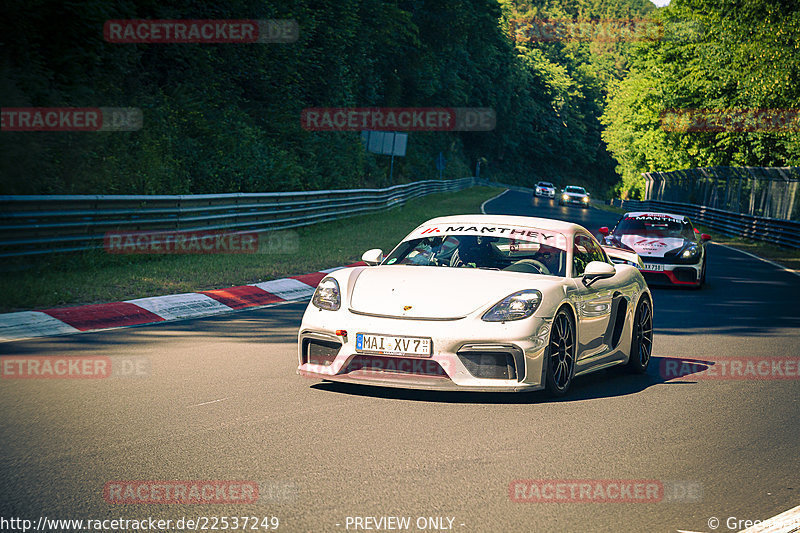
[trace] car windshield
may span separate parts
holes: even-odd
[[[538,186],[543,187],[552,188],[554,187],[552,183],[546,182],[539,182]]]
[[[555,239],[559,244],[545,244],[504,237],[453,234],[412,239],[402,243],[383,261],[384,265],[405,265],[451,267],[456,268],[474,268],[542,274],[562,277],[566,275],[566,261],[565,238]]]
[[[694,239],[694,231],[691,223],[687,220],[681,220],[669,217],[628,217],[622,219],[614,230],[614,234],[619,236],[627,234],[641,235],[647,237],[682,238],[692,240]]]
[[[584,194],[587,192],[581,187],[571,186],[567,186],[569,187],[566,187],[565,192],[572,193],[577,193]]]

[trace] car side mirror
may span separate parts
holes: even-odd
[[[708,234],[703,233],[701,236],[702,241],[706,242],[711,240],[713,238]]]
[[[600,234],[604,236],[608,236],[610,232],[608,227],[600,227],[598,231],[599,231]]]
[[[591,261],[586,267],[582,278],[585,285],[589,285],[599,279],[607,279],[613,277],[616,273],[616,268],[611,264],[601,261]]]
[[[370,249],[362,254],[361,259],[369,266],[374,266],[379,264],[383,259],[383,253],[381,249]]]

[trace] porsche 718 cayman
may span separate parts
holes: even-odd
[[[605,250],[587,230],[576,224],[541,218],[489,215],[464,215],[432,219],[415,229],[385,257],[379,249],[370,250],[361,257],[367,265],[334,270],[320,282],[303,317],[298,339],[299,374],[312,378],[370,385],[439,390],[502,391],[548,390],[553,395],[565,395],[576,376],[621,364],[634,372],[645,372],[650,359],[653,335],[653,310],[650,292],[629,251],[624,253],[624,263],[612,264],[613,247]]]

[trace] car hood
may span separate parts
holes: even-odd
[[[633,250],[643,258],[650,257],[664,257],[665,253],[683,247],[686,241],[682,238],[668,237],[646,237],[638,235],[623,235],[620,239],[621,242]]]
[[[350,306],[354,311],[371,314],[409,318],[451,319],[464,317],[483,307],[491,305],[517,291],[532,288],[542,290],[560,283],[561,278],[523,273],[464,268],[397,265],[383,265],[364,269],[355,281],[350,298]]]
[[[562,193],[570,197],[574,197],[581,198],[587,196],[587,194],[581,193],[569,192],[565,192],[567,193]]]

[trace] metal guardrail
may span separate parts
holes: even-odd
[[[646,182],[645,200],[652,200],[700,205],[732,212],[777,219],[800,220],[800,167],[705,167],[663,172],[649,172],[643,174]]]
[[[687,216],[694,222],[711,228],[729,236],[739,236],[754,240],[767,242],[794,248],[800,248],[800,221],[794,221],[755,216],[727,211],[710,207],[674,202],[651,200],[644,201],[624,200],[612,200],[611,205],[629,210],[654,210]]]
[[[0,257],[26,256],[62,252],[71,252],[102,248],[104,235],[108,232],[158,231],[202,231],[227,230],[237,232],[288,229],[402,205],[410,199],[433,193],[463,190],[476,184],[477,180],[471,177],[455,180],[426,180],[379,189],[355,189],[270,193],[248,193],[193,195],[86,195],[0,196]]]

